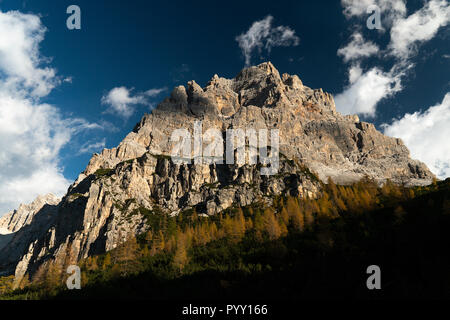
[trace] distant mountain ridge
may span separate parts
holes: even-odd
[[[22,204],[15,210],[11,211],[0,218],[0,229],[4,229],[5,232],[12,233],[17,231],[26,225],[31,223],[36,213],[46,204],[56,205],[61,199],[51,193],[44,195],[39,195],[34,201],[29,204]]]

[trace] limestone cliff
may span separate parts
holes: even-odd
[[[47,204],[51,205],[55,205],[59,203],[60,199],[53,194],[39,195],[34,201],[29,204],[21,204],[18,209],[12,211],[6,214],[0,218],[0,228],[1,228],[10,233],[14,233],[26,225],[31,223],[35,215],[43,206]]]
[[[192,132],[194,121],[201,119],[203,123],[203,129],[216,128],[224,130],[230,128],[280,129],[280,151],[291,159],[295,157],[318,174],[324,182],[329,176],[339,183],[350,183],[367,175],[381,182],[390,179],[396,182],[414,185],[430,183],[434,176],[424,164],[409,157],[409,151],[400,139],[384,136],[372,124],[360,121],[357,116],[344,116],[336,111],[333,97],[320,89],[310,89],[302,83],[298,76],[285,74],[281,75],[270,62],[242,70],[234,79],[224,79],[215,75],[203,89],[193,81],[188,82],[187,87],[179,86],[150,114],[146,115],[130,134],[116,148],[103,150],[101,154],[94,155],[79,181],[100,168],[112,168],[120,162],[138,157],[146,153],[169,155],[173,146],[170,140],[171,133],[178,128],[187,128]]]

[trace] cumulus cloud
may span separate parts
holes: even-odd
[[[4,213],[22,203],[32,201],[37,195],[52,192],[58,195],[63,195],[70,183],[64,176],[60,164],[59,154],[62,148],[71,141],[71,137],[83,131],[91,129],[99,129],[98,125],[89,123],[82,119],[63,119],[59,111],[56,107],[46,104],[36,103],[29,99],[23,99],[0,93],[0,157],[2,164],[0,168],[0,214]]]
[[[384,17],[383,22],[390,23],[396,18],[404,16],[407,12],[405,2],[404,0],[341,0],[341,5],[343,8],[343,12],[347,19],[354,17],[368,17],[368,13],[367,11],[369,7],[373,7],[375,5],[379,8]]]
[[[429,40],[433,38],[441,27],[446,26],[450,20],[450,5],[448,1],[443,0],[441,1],[431,1],[427,3],[419,10],[405,18],[400,18],[395,20],[391,30],[391,41],[389,47],[394,55],[400,58],[405,59],[411,56],[416,49],[418,44]]]
[[[344,15],[348,18],[354,17],[366,19],[370,16],[366,9],[374,5],[380,9],[382,22],[387,22],[390,28],[390,42],[388,46],[389,53],[399,59],[408,59],[414,54],[418,44],[430,40],[435,36],[439,29],[447,25],[450,21],[450,3],[446,0],[433,0],[425,2],[424,6],[412,14],[407,16],[406,4],[404,0],[341,0]]]
[[[245,58],[246,67],[250,65],[253,51],[256,50],[261,54],[263,49],[267,50],[269,53],[273,47],[286,46],[297,46],[299,43],[299,37],[295,35],[295,31],[287,26],[272,27],[273,18],[270,14],[267,17],[252,24],[248,31],[240,35],[235,38],[239,45]]]
[[[43,40],[46,29],[42,24],[38,16],[30,14],[23,14],[18,11],[11,11],[4,13],[0,11],[0,68],[3,75],[0,83],[2,92],[9,91],[10,94],[16,95],[20,94],[26,96],[42,97],[47,95],[60,81],[54,69],[49,67],[42,67],[42,63],[45,59],[39,55],[39,43]]]
[[[351,35],[351,41],[347,45],[343,47],[338,50],[338,55],[343,57],[344,62],[348,62],[352,60],[368,57],[375,54],[379,53],[379,47],[374,43],[369,41],[365,41],[361,33],[356,32]]]
[[[140,95],[134,96],[131,95],[131,89],[127,89],[126,87],[117,87],[110,90],[101,100],[102,104],[110,106],[105,112],[107,113],[116,114],[122,117],[127,118],[133,114],[134,110],[133,105],[146,103],[144,97]]]
[[[416,112],[412,114],[407,113],[401,119],[393,121],[391,124],[384,124],[384,133],[390,136],[401,138],[410,150],[413,158],[416,158],[426,163],[429,168],[440,178],[450,177],[450,145],[447,138],[450,137],[450,92],[448,92],[441,103],[431,107],[424,112]]]
[[[141,93],[132,94],[133,88],[129,89],[123,86],[112,89],[105,95],[101,98],[101,104],[109,106],[104,113],[110,113],[127,119],[133,114],[135,110],[134,105],[151,105],[149,101],[148,102],[148,97],[154,97],[167,90],[167,88],[157,88],[151,89]]]
[[[349,64],[348,78],[349,82],[342,93],[336,95],[336,106],[339,111],[346,114],[355,113],[373,117],[376,112],[376,106],[381,100],[391,97],[396,93],[402,90],[402,79],[414,65],[411,59],[415,56],[419,45],[433,38],[441,27],[446,26],[450,20],[450,7],[448,2],[444,0],[431,0],[413,14],[406,16],[406,9],[405,2],[401,0],[390,1],[380,0],[342,0],[343,11],[347,18],[357,17],[367,19],[368,15],[367,8],[372,5],[377,5],[383,14],[382,19],[391,27],[390,34],[390,41],[385,50],[380,50],[374,43],[365,41],[360,32],[354,32],[348,45],[339,49],[337,53]],[[384,57],[388,56],[394,58],[394,64],[388,72],[379,67],[372,66],[364,70],[360,67],[362,59],[378,53],[385,53]]]
[[[64,119],[57,107],[41,102],[42,98],[49,94],[54,87],[61,83],[61,79],[56,75],[55,69],[45,65],[50,60],[41,56],[39,50],[39,44],[44,39],[45,29],[38,16],[30,14],[24,14],[17,11],[0,12],[0,162],[0,215],[7,211],[17,207],[19,203],[30,202],[38,195],[52,192],[58,195],[63,195],[70,183],[64,176],[59,157],[61,149],[70,141],[72,136],[86,130],[99,128],[99,126],[77,118]]]
[[[339,109],[339,111],[345,114],[360,114],[371,117],[375,117],[376,106],[381,100],[390,96],[401,90],[401,83],[399,75],[396,75],[391,72],[384,72],[378,68],[375,67],[364,73],[358,64],[350,68],[349,73],[350,85],[341,93],[335,96],[335,102]]]

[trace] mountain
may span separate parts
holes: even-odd
[[[230,128],[275,128],[280,130],[280,152],[291,158],[296,157],[318,174],[323,181],[329,176],[338,183],[348,183],[356,181],[366,175],[370,176],[380,181],[387,179],[413,185],[430,183],[433,175],[422,162],[409,159],[409,152],[401,140],[384,136],[370,123],[360,122],[358,116],[343,116],[336,111],[333,97],[321,89],[311,89],[303,85],[298,76],[285,74],[281,76],[272,64],[270,62],[242,70],[235,78],[230,80],[214,76],[203,89],[194,81],[188,82],[187,87],[179,86],[150,114],[145,116],[132,132],[121,142],[117,148],[107,149],[92,158],[81,179],[101,168],[112,168],[122,161],[137,158],[148,152],[155,154],[169,155],[172,148],[170,137],[174,129],[187,128],[192,132],[193,123],[199,119],[203,120],[203,129],[214,127],[224,130]]]
[[[32,275],[42,265],[51,260],[63,264],[69,261],[75,263],[81,259],[114,249],[128,238],[152,229],[151,219],[155,214],[174,215],[194,209],[202,216],[212,216],[230,207],[245,206],[255,203],[271,203],[275,196],[288,195],[303,198],[315,198],[320,196],[323,184],[329,178],[340,184],[348,184],[369,176],[381,185],[388,179],[395,183],[409,185],[428,185],[435,177],[424,164],[409,157],[409,151],[400,139],[384,136],[372,124],[360,121],[357,116],[344,116],[336,111],[333,97],[321,89],[311,89],[303,85],[298,76],[279,73],[269,62],[242,70],[233,80],[214,76],[203,89],[194,81],[187,82],[187,87],[179,86],[149,114],[145,116],[116,148],[105,149],[99,154],[94,154],[85,170],[74,183],[60,202],[46,205],[34,215],[32,222],[15,232],[9,244],[0,250],[0,269],[15,274],[17,282],[26,274]],[[170,156],[173,146],[171,135],[176,129],[185,129],[194,136],[197,121],[201,121],[203,132],[215,127],[224,137],[229,129],[279,130],[279,167],[276,174],[264,175],[261,170],[264,164],[181,163],[175,163]],[[272,157],[276,146],[271,139],[267,149]],[[239,150],[235,148],[230,152],[234,158]],[[196,154],[192,149],[189,158],[195,158]]]

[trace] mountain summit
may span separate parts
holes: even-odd
[[[172,132],[179,128],[186,128],[192,132],[194,121],[202,120],[204,131],[209,128],[219,128],[224,131],[230,128],[280,129],[280,151],[289,158],[296,158],[318,174],[324,182],[329,176],[338,183],[350,183],[358,180],[367,175],[382,183],[387,179],[409,185],[429,184],[434,176],[424,164],[409,157],[409,151],[400,139],[384,136],[372,124],[360,121],[356,115],[344,116],[336,111],[333,97],[321,89],[312,89],[304,85],[297,75],[281,74],[269,61],[243,70],[233,79],[220,78],[216,74],[203,89],[194,81],[188,81],[187,87],[179,86],[150,114],[146,115],[130,134],[116,148],[103,150],[101,154],[94,155],[79,181],[101,168],[112,168],[120,162],[137,158],[148,152],[155,154],[169,155],[173,146],[170,140]]]
[[[86,168],[59,203],[45,206],[37,213],[30,224],[16,231],[9,244],[0,251],[0,269],[15,273],[17,282],[26,274],[32,274],[50,259],[63,264],[69,261],[74,263],[83,258],[113,249],[129,237],[150,230],[149,218],[153,213],[175,215],[194,208],[199,214],[211,216],[233,206],[245,206],[256,202],[271,203],[274,196],[287,195],[312,198],[320,196],[321,186],[330,178],[340,184],[352,183],[366,176],[382,184],[388,179],[396,183],[410,185],[427,185],[435,177],[424,164],[409,157],[409,152],[400,139],[384,136],[372,124],[360,121],[357,116],[344,116],[336,111],[333,97],[321,89],[312,89],[304,85],[297,75],[282,74],[269,62],[242,70],[234,79],[226,79],[215,75],[203,89],[194,81],[178,87],[150,113],[145,116],[116,148],[105,149],[99,154],[94,154]],[[260,173],[261,164],[204,164],[174,163],[170,156],[173,148],[171,137],[175,130],[184,129],[193,134],[198,120],[202,123],[203,132],[213,127],[224,134],[229,129],[279,129],[279,168],[277,174],[265,176]]]

